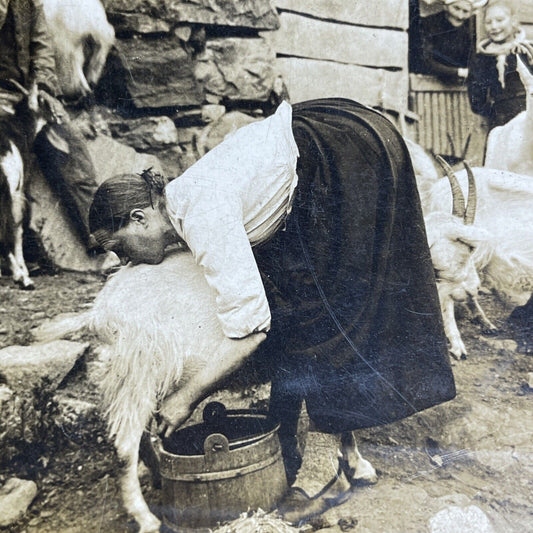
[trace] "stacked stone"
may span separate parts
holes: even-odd
[[[61,340],[45,344],[29,346],[11,346],[0,350],[0,465],[5,465],[19,454],[38,455],[32,459],[37,461],[39,451],[52,445],[58,433],[58,420],[63,420],[63,410],[55,396],[76,363],[88,350],[88,344]]]
[[[156,154],[161,160],[167,174],[178,175],[200,156],[193,146],[195,138],[214,116],[218,118],[228,110],[242,109],[260,117],[271,97],[276,75],[274,66],[276,56],[260,32],[279,29],[278,15],[268,0],[106,0],[104,4],[110,21],[115,28],[117,39],[115,55],[109,58],[106,71],[97,90],[97,99],[113,112],[106,118],[111,134],[119,140],[139,151]]]

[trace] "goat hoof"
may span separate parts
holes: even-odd
[[[31,291],[35,289],[35,285],[31,281],[29,282],[25,282],[21,280],[15,282],[17,283],[17,284],[21,290],[24,290]]]
[[[358,467],[355,473],[352,477],[348,479],[352,487],[362,487],[376,484],[378,480],[377,472],[369,461],[364,459],[360,459]]]
[[[161,523],[159,520],[154,517],[152,518],[154,519],[141,525],[140,528],[139,533],[159,533],[160,529]]]
[[[481,330],[483,335],[488,336],[496,336],[500,334],[500,330],[496,328],[484,328]]]
[[[461,353],[460,360],[466,360],[467,358],[467,356],[464,352],[462,355]]]

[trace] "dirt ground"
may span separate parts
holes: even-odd
[[[353,531],[357,533],[406,532],[430,532],[430,519],[444,509],[477,507],[488,519],[488,525],[478,521],[478,527],[468,531],[514,533],[533,531],[533,392],[527,385],[528,373],[533,371],[533,357],[516,352],[504,323],[509,311],[491,296],[485,296],[481,302],[489,316],[503,331],[495,339],[482,336],[478,327],[464,318],[458,322],[470,354],[467,360],[453,362],[458,394],[454,400],[394,424],[356,432],[361,453],[378,469],[379,479],[377,485],[354,488],[346,496],[346,501],[302,526],[302,531]],[[138,531],[123,509],[117,484],[118,466],[113,450],[100,427],[94,427],[89,436],[83,430],[66,432],[58,445],[50,450],[44,449],[0,472],[0,485],[12,475],[35,480],[39,492],[25,517],[4,531],[11,533],[126,533]],[[7,278],[0,278],[0,347],[31,342],[29,330],[46,318],[60,313],[78,311],[88,307],[105,280],[99,275],[62,273],[35,277],[36,291],[30,292],[18,291]],[[296,483],[311,495],[316,494],[335,474],[337,465],[335,437],[312,432],[308,436],[304,463]],[[85,372],[96,352],[91,349],[84,367],[67,387],[81,398],[97,398],[97,393],[88,386]],[[146,499],[156,511],[161,497],[160,491],[151,488],[148,475],[141,477]],[[250,404],[264,401],[265,390],[239,395],[239,401]],[[459,522],[449,522],[450,532],[467,531]],[[236,395],[220,393],[218,399],[233,401]]]

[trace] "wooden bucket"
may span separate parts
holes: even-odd
[[[268,418],[266,412],[255,410],[226,410],[219,402],[213,402],[204,408],[204,422],[184,428],[162,442],[160,453],[160,467],[164,516],[168,524],[187,528],[214,527],[220,522],[235,519],[242,513],[260,508],[265,511],[272,510],[288,489],[277,431],[279,427]]]

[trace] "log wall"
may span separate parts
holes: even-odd
[[[408,85],[407,57],[408,35],[408,2],[404,0],[383,0],[378,5],[372,0],[273,0],[280,14],[280,29],[266,36],[277,55],[276,67],[286,82],[292,102],[299,102],[307,99],[336,96],[351,98],[371,106],[382,107],[402,112],[407,111]]]

